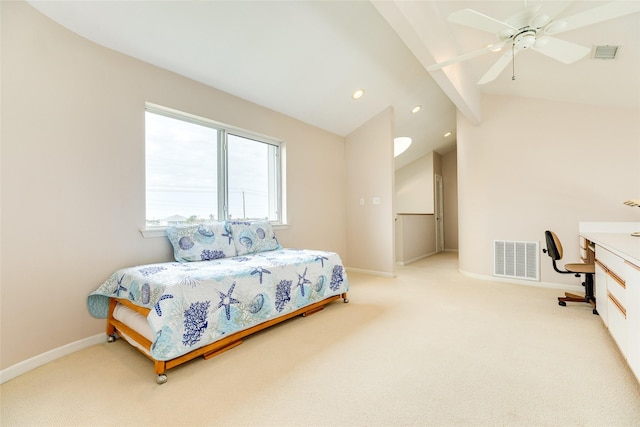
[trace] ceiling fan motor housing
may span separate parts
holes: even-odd
[[[504,52],[482,77],[477,83],[481,85],[488,83],[496,79],[508,65],[514,61],[516,55],[519,51],[531,49],[541,54],[565,64],[571,64],[585,57],[592,49],[571,42],[553,37],[557,34],[640,12],[640,1],[612,1],[565,18],[553,20],[551,16],[541,12],[542,4],[528,7],[525,0],[525,8],[503,21],[490,17],[472,9],[464,9],[454,12],[448,17],[448,21],[482,31],[495,34],[500,42],[427,67],[430,72],[489,52],[497,52],[504,46],[511,46],[511,52]]]
[[[514,44],[517,49],[526,49],[530,48],[534,46],[536,41],[536,30],[529,28],[524,30],[517,34],[514,38]]]

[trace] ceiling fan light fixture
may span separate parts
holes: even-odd
[[[548,24],[544,29],[544,32],[551,35],[556,34],[564,30],[567,26],[567,22],[563,20],[558,20],[560,21],[553,21]]]
[[[408,137],[398,137],[394,138],[394,157],[397,157],[408,149],[412,143],[412,138]]]

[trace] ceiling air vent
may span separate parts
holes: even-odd
[[[594,50],[594,54],[593,59],[615,59],[617,53],[620,46],[600,45],[601,46],[595,46]]]

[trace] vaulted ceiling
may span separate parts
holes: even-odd
[[[455,146],[455,116],[457,108],[476,124],[482,121],[480,99],[485,92],[609,106],[640,107],[640,12],[558,34],[558,38],[592,49],[594,45],[619,45],[619,54],[615,60],[593,59],[591,54],[569,65],[532,51],[521,52],[492,82],[482,85],[475,84],[502,53],[489,52],[438,70],[426,70],[434,64],[496,43],[496,35],[450,22],[446,18],[455,11],[468,8],[498,20],[504,20],[528,7],[537,5],[553,19],[571,16],[609,2],[587,1],[422,1],[199,1],[29,1],[35,8],[67,28],[96,43],[174,72],[340,135],[347,135],[388,106],[394,106],[396,136],[411,136],[414,142],[407,152],[396,158],[396,167],[401,167],[431,151],[447,152]],[[350,96],[357,89],[365,89],[365,95],[357,101]],[[423,106],[417,114],[410,111],[415,105]]]

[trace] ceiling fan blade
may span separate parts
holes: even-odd
[[[640,12],[640,2],[636,1],[615,1],[585,11],[563,19],[562,20],[566,22],[566,26],[561,31],[557,31],[555,34],[572,30],[623,16],[638,12]]]
[[[511,26],[516,28],[520,28],[526,26],[534,16],[536,16],[541,9],[542,5],[533,5],[525,8],[505,19],[504,22]]]
[[[577,61],[587,55],[591,49],[586,47],[562,40],[548,36],[544,36],[537,39],[535,45],[533,46],[533,50],[566,64],[570,64]]]
[[[471,9],[464,9],[452,13],[448,18],[449,21],[487,32],[495,34],[505,30],[512,30],[517,31],[518,29],[508,24],[480,13]]]
[[[427,71],[434,71],[446,67],[455,63],[467,60],[481,55],[488,52],[495,51],[499,51],[504,46],[505,42],[500,42],[475,51],[469,52],[442,62],[437,63],[427,67]]]
[[[484,75],[478,82],[479,85],[488,83],[496,79],[512,60],[514,55],[518,53],[518,49],[514,51],[505,51],[501,56],[494,64]]]

